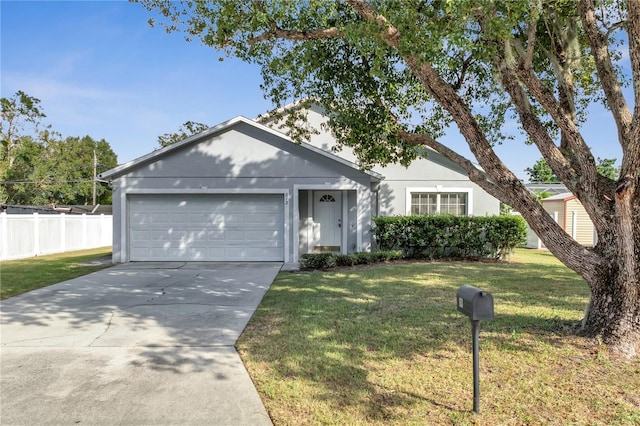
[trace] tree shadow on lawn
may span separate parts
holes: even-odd
[[[144,268],[136,269],[135,265],[115,267],[40,289],[2,301],[0,313],[2,332],[2,346],[11,347],[121,347],[134,349],[140,354],[132,365],[149,369],[183,374],[202,371],[210,366],[238,364],[233,344],[252,313],[250,305],[257,306],[268,285],[263,279],[253,282],[250,278],[238,279],[234,267],[215,264],[181,266],[169,272],[164,269]],[[275,274],[279,269],[279,264],[274,263],[263,272],[254,273]],[[227,355],[224,348],[229,348],[232,353]]]
[[[492,292],[496,306],[496,320],[482,323],[483,339],[495,347],[512,352],[530,352],[538,350],[540,341],[555,345],[564,345],[562,338],[574,334],[577,321],[566,317],[567,310],[579,316],[586,304],[585,284],[572,272],[561,266],[550,265],[541,270],[539,265],[443,262],[414,265],[394,265],[368,270],[280,275],[269,291],[241,339],[240,348],[247,358],[270,365],[283,380],[294,379],[316,384],[323,393],[321,397],[339,407],[352,401],[354,407],[367,406],[366,418],[376,420],[392,420],[396,413],[422,402],[453,411],[465,412],[464,403],[451,402],[449,395],[432,393],[427,389],[412,390],[405,386],[390,386],[376,379],[394,364],[412,365],[427,357],[432,361],[456,369],[456,354],[469,354],[471,349],[471,322],[456,310],[456,292],[459,285],[470,283]],[[526,333],[533,339],[513,338]],[[509,309],[500,313],[502,303]],[[529,313],[541,310],[541,316]]]

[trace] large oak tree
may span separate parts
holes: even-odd
[[[581,328],[585,334],[599,337],[616,351],[634,358],[640,353],[640,91],[640,1],[592,0],[404,0],[309,0],[302,2],[283,0],[173,1],[139,0],[147,9],[156,12],[167,31],[184,31],[188,39],[199,39],[205,44],[261,66],[265,93],[278,107],[295,99],[312,98],[330,112],[330,125],[341,144],[352,147],[365,167],[374,163],[397,162],[405,164],[415,157],[416,147],[430,147],[465,169],[471,180],[498,199],[520,211],[548,248],[566,265],[580,274],[588,283],[592,296]],[[593,248],[582,247],[557,225],[493,149],[496,143],[516,143],[518,134],[509,133],[514,121],[529,143],[534,144],[560,181],[580,199],[598,231],[598,244]],[[597,173],[596,162],[580,129],[587,119],[587,107],[595,101],[607,105],[618,132],[602,143],[617,144],[622,152],[620,178],[616,181]],[[440,141],[448,126],[456,126],[484,171]],[[634,99],[624,99],[624,83],[632,82]]]

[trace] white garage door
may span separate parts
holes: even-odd
[[[135,261],[284,261],[284,215],[283,194],[172,195],[134,195],[129,197],[129,246],[130,260]]]

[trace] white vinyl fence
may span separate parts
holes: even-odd
[[[112,246],[112,216],[98,215],[37,214],[12,214],[0,213],[0,260],[16,259],[63,252],[108,246]]]

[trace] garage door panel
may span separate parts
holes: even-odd
[[[194,224],[199,224],[206,223],[209,217],[209,215],[204,213],[200,213],[196,214],[192,213],[185,217],[188,219],[181,223]]]
[[[148,241],[150,238],[150,232],[148,231],[132,231],[130,235],[131,235],[131,239],[134,241],[140,241],[140,242],[144,241]]]
[[[246,232],[246,239],[251,240],[258,241],[262,241],[269,240],[267,241],[278,240],[281,238],[280,233],[269,231],[262,230],[250,231],[250,230]]]
[[[130,225],[129,235],[130,241],[130,260],[181,260],[218,261],[241,260],[266,261],[284,261],[284,208],[282,195],[247,194],[235,195],[135,195],[129,197]]]
[[[256,214],[246,215],[244,218],[246,224],[251,225],[262,225],[267,224],[275,227],[279,222],[282,216],[275,214],[266,214],[261,215]]]
[[[154,241],[163,241],[167,239],[167,232],[165,231],[152,231],[151,233],[150,231],[151,239]]]
[[[225,234],[224,236],[224,231],[220,230],[215,230],[217,231],[207,231],[207,237],[209,241],[224,240]]]
[[[155,214],[150,214],[150,222],[156,224],[166,224],[170,223],[169,219],[169,215],[166,213],[159,214],[157,213],[153,213]]]
[[[148,257],[151,256],[151,250],[150,248],[136,247],[137,248],[132,248],[132,252],[131,254],[132,258]]]

